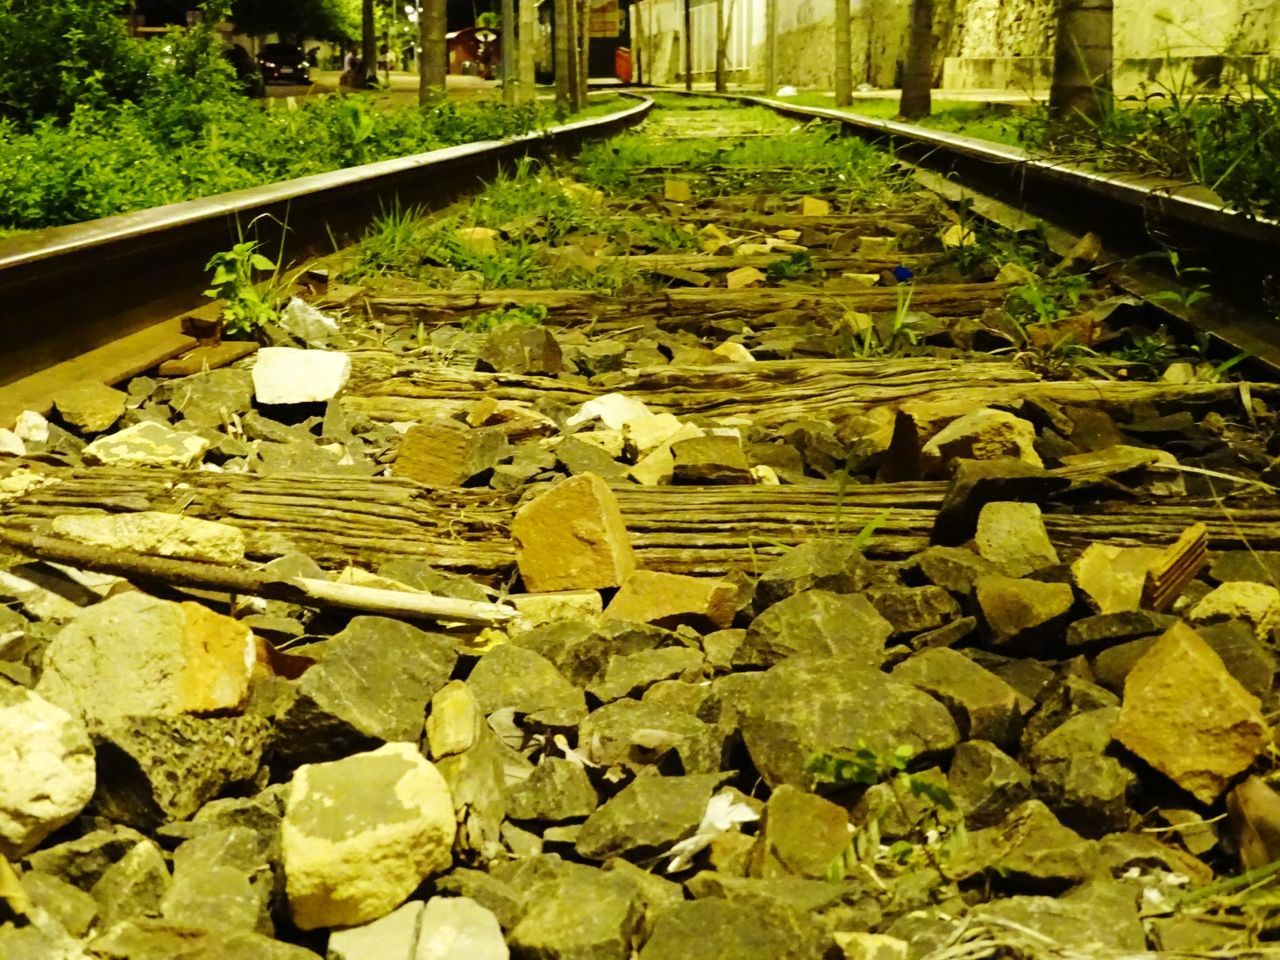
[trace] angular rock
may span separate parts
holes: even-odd
[[[1190,619],[1196,622],[1208,622],[1231,618],[1247,621],[1253,625],[1258,637],[1266,637],[1280,625],[1280,590],[1269,584],[1262,584],[1250,581],[1240,581],[1221,584],[1200,600],[1190,611]]]
[[[762,910],[758,905],[710,897],[676,904],[660,913],[650,937],[639,954],[639,960],[801,960],[826,955],[821,944],[813,939],[813,932],[777,908]]]
[[[110,828],[92,831],[79,838],[39,850],[29,855],[26,860],[31,869],[60,879],[86,892],[91,892],[110,866],[119,861],[140,842],[151,842],[136,830],[113,824]]]
[[[731,626],[736,608],[736,587],[728,581],[636,569],[624,582],[604,612],[604,618],[656,624],[671,629],[682,623],[701,629],[719,629]]]
[[[443,777],[410,743],[396,743],[334,762],[299,767],[290,785],[282,830],[284,863],[291,916],[300,929],[361,924],[381,917],[399,905],[423,880],[451,865],[455,823],[453,802]]]
[[[256,960],[316,960],[316,954],[302,947],[251,932],[198,930],[160,920],[138,918],[108,929],[90,942],[94,957],[103,960],[210,960],[214,958],[242,958]]]
[[[1032,777],[1024,768],[993,744],[986,741],[972,740],[957,745],[948,774],[948,789],[970,828],[989,827],[999,822],[1013,809],[1030,798]]]
[[[852,832],[848,811],[830,801],[784,783],[773,791],[764,808],[759,835],[752,857],[751,874],[763,878],[798,876],[820,879],[827,877],[832,865],[848,849]]]
[[[931,537],[935,544],[957,546],[970,539],[975,533],[980,512],[988,503],[999,501],[1036,503],[1069,486],[1071,482],[1065,478],[1050,476],[1042,468],[1012,457],[998,457],[991,460],[960,460],[956,462],[950,486],[935,519]]]
[[[92,464],[134,466],[156,466],[189,468],[198,463],[210,445],[209,441],[196,434],[176,430],[161,422],[151,420],[135,424],[112,434],[98,437],[84,449],[83,454],[86,463]]]
[[[519,611],[519,627],[528,628],[561,620],[592,621],[598,618],[604,610],[600,593],[594,590],[578,590],[543,593],[515,594],[507,596],[507,602]]]
[[[787,782],[807,790],[813,785],[813,774],[805,769],[811,758],[822,754],[847,755],[863,747],[885,757],[901,746],[907,746],[920,758],[951,750],[959,737],[954,722],[944,706],[913,687],[887,676],[857,659],[795,657],[770,668],[751,685],[737,705],[743,739],[756,768],[771,788]]]
[[[1020,577],[1045,567],[1058,563],[1058,555],[1049,539],[1042,520],[1040,508],[1035,503],[993,502],[983,507],[979,515],[975,537],[978,553],[1009,576]]]
[[[59,390],[51,399],[63,421],[86,434],[102,433],[116,423],[125,412],[127,394],[94,380],[86,380],[74,386]]]
[[[561,348],[555,336],[546,328],[539,326],[506,325],[496,329],[487,336],[478,354],[477,369],[505,373],[554,376],[560,373],[564,366]]]
[[[84,725],[68,713],[29,690],[0,682],[0,811],[0,855],[13,861],[27,854],[53,832],[72,820],[93,796],[96,780],[93,748]]]
[[[269,727],[261,717],[249,716],[204,719],[190,716],[123,716],[100,721],[92,729],[98,758],[99,781],[95,804],[102,814],[145,830],[169,821],[186,819],[228,787],[250,783],[258,773]]]
[[[1098,837],[1107,832],[1128,830],[1130,817],[1126,804],[1127,793],[1136,782],[1135,775],[1116,759],[1105,754],[1120,712],[1118,708],[1112,707],[1080,713],[1070,718],[1036,743],[1026,756],[1033,773],[1033,784],[1037,795],[1043,799],[1065,824],[1087,836]]]
[[[417,741],[422,735],[427,702],[447,682],[457,659],[450,640],[389,618],[362,616],[353,618],[344,630],[323,643],[323,657],[297,681],[297,697],[279,718],[273,740],[273,753],[286,763],[321,762],[374,747],[383,742]]]
[[[64,515],[54,518],[53,531],[59,535],[77,542],[112,549],[172,558],[231,564],[244,562],[244,533],[238,528],[227,524],[162,512],[142,511],[137,513],[97,515],[81,514]]]
[[[133,846],[121,859],[106,868],[91,892],[99,907],[99,921],[101,929],[108,929],[125,920],[154,916],[160,913],[162,899],[170,884],[171,879],[163,853],[157,845],[149,840],[144,840]]]
[[[705,664],[704,655],[697,650],[685,647],[664,647],[653,650],[612,657],[603,677],[591,684],[587,691],[604,703],[626,696],[637,695],[660,681],[681,677],[700,678]]]
[[[959,854],[954,875],[961,877],[987,872],[1030,885],[1059,889],[1094,878],[1102,865],[1096,842],[1084,839],[1060,823],[1040,800],[1029,800],[1013,810],[997,825],[970,833],[970,843]]]
[[[579,747],[593,763],[608,766],[624,766],[638,768],[657,763],[667,754],[674,752],[679,758],[683,769],[691,774],[720,770],[723,748],[723,735],[713,726],[697,718],[654,702],[622,699],[595,709],[579,726]]]
[[[275,879],[271,864],[265,855],[258,834],[246,827],[232,827],[188,840],[175,850],[172,882],[161,900],[161,911],[166,920],[198,929],[253,931],[268,935],[273,933],[271,909],[275,888]]]
[[[328,401],[336,397],[346,384],[351,374],[351,358],[347,353],[319,350],[311,350],[282,347],[269,347],[258,350],[252,372],[255,399],[262,404],[290,404]]]
[[[1118,613],[1096,615],[1075,621],[1067,628],[1066,641],[1069,649],[1084,649],[1115,645],[1139,638],[1154,636],[1163,632],[1175,623],[1178,618],[1149,611],[1132,610]]]
[[[894,668],[891,676],[919,688],[948,707],[964,739],[987,740],[1006,748],[1016,744],[1024,719],[1034,704],[1006,682],[959,652],[944,647],[919,652]]]
[[[34,908],[49,915],[74,937],[84,937],[97,919],[98,909],[97,903],[91,895],[64,881],[49,875],[35,871],[26,871],[20,879],[22,890]],[[0,949],[4,948],[4,942],[0,939]]]
[[[1089,711],[1119,706],[1119,699],[1106,689],[1074,673],[1065,673],[1054,678],[1037,694],[1038,706],[1029,718],[1021,739],[1023,750],[1028,751],[1041,739],[1047,736],[1070,718]]]
[[[946,463],[957,459],[990,460],[999,457],[1013,457],[1033,466],[1044,466],[1035,450],[1035,431],[1032,424],[1009,413],[991,408],[981,408],[954,420],[931,438],[921,449],[926,469],[934,473],[941,473]]]
[[[893,628],[892,636],[897,637],[937,629],[960,616],[960,607],[947,591],[937,586],[917,587],[881,587],[868,589],[864,594],[880,614]]]
[[[982,558],[974,551],[963,547],[933,546],[916,555],[913,559],[923,575],[930,583],[961,597],[967,597],[972,593],[974,585],[981,576],[1000,573],[999,569],[991,562]]]
[[[1276,656],[1268,638],[1259,638],[1249,623],[1238,620],[1226,621],[1199,625],[1195,628],[1203,640],[1219,655],[1228,671],[1252,694],[1264,700],[1272,690],[1277,669]]]
[[[1099,614],[1108,614],[1139,610],[1147,569],[1161,558],[1164,551],[1158,548],[1138,547],[1120,547],[1102,543],[1095,543],[1088,546],[1071,566],[1073,580]]]
[[[1280,581],[1280,551],[1242,550],[1215,551],[1209,573],[1210,578],[1218,583],[1241,581],[1250,581],[1273,585]]]
[[[546,756],[538,764],[529,778],[508,787],[507,812],[512,819],[560,821],[591,815],[599,805],[599,798],[583,767],[573,761]]]
[[[884,644],[894,630],[865,596],[836,594],[821,590],[807,590],[795,594],[769,607],[753,620],[742,643],[734,653],[733,662],[737,667],[770,666],[792,656],[832,656],[857,659],[869,666],[878,666],[884,660]]]
[[[629,960],[640,931],[642,913],[635,884],[621,875],[580,867],[575,870],[545,879],[528,888],[526,911],[509,935],[509,943],[516,957],[536,957],[540,960]]]
[[[167,715],[239,710],[246,702],[257,649],[251,630],[233,619],[221,616],[194,602],[175,603],[128,591],[85,609],[56,635],[45,652],[45,671],[36,689],[41,695],[77,716],[93,721],[131,715]]]
[[[326,960],[415,960],[425,906],[421,900],[411,900],[384,916],[365,924],[333,931],[328,938]]]
[[[251,411],[254,390],[252,374],[249,370],[228,368],[201,372],[164,384],[152,399],[165,399],[189,421],[195,424],[216,428],[232,423],[235,417],[245,415]]]
[[[740,439],[733,436],[708,435],[677,441],[670,446],[674,460],[673,483],[708,485],[713,484],[748,484],[753,482],[751,472]]]
[[[758,586],[758,601],[762,609],[795,594],[810,590],[819,590],[837,593],[853,593],[874,584],[893,584],[897,579],[885,565],[866,560],[859,549],[849,541],[824,539],[807,541],[790,550],[763,571]]]
[[[1234,777],[1248,768],[1271,740],[1271,733],[1261,712],[1259,700],[1250,694],[1226,670],[1221,659],[1191,628],[1178,624],[1166,631],[1139,660],[1126,678],[1120,716],[1113,735],[1121,744],[1205,803],[1213,803]]]
[[[475,901],[465,897],[444,897],[436,896],[429,899],[422,916],[414,960],[507,960],[509,952],[496,916],[490,911]]]
[[[993,640],[999,646],[1024,646],[1054,635],[1063,624],[1074,603],[1074,594],[1069,584],[1046,583],[997,575],[987,575],[978,579],[975,585],[977,603]]]
[[[616,499],[603,480],[591,474],[584,474],[564,481],[521,507],[512,522],[511,534],[515,543],[516,559],[526,589],[532,592],[621,586],[636,567],[629,538]]]
[[[490,471],[507,452],[507,442],[504,432],[498,427],[470,428],[454,420],[437,419],[415,425],[404,437],[392,466],[392,475],[415,480],[432,487],[453,487],[464,486]]]
[[[1141,955],[1146,949],[1146,935],[1138,913],[1137,895],[1131,886],[1104,879],[1091,882],[1060,897],[1030,896],[1014,896],[978,906],[974,912],[976,919],[1008,924],[1031,931],[1053,944],[1056,950],[1077,952],[1082,956]]]
[[[426,728],[430,759],[437,761],[445,757],[463,753],[475,746],[482,739],[484,731],[484,714],[470,689],[464,682],[454,680],[444,685],[432,697]]]
[[[701,822],[712,793],[725,777],[723,773],[684,776],[640,776],[589,816],[578,835],[575,848],[579,856],[590,860],[603,861],[615,856],[641,858],[653,856],[694,834]]]
[[[531,650],[512,644],[502,644],[483,656],[473,669],[467,681],[470,689],[484,714],[489,715],[501,709],[513,709],[518,714],[526,714],[537,722],[553,725],[573,725],[587,715],[584,694],[567,680],[548,660]]]

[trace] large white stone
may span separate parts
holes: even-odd
[[[421,919],[415,960],[509,960],[509,951],[496,916],[489,910],[470,898],[462,897],[433,897],[427,904]]]
[[[67,515],[56,517],[53,522],[54,532],[78,542],[113,549],[166,557],[225,563],[237,563],[244,559],[245,544],[242,530],[226,524],[157,511],[100,515]]]
[[[0,684],[0,855],[17,860],[36,847],[42,840],[74,818],[92,798],[96,782],[94,752],[85,725],[62,709],[27,689]]]
[[[266,404],[285,404],[326,401],[335,397],[347,383],[351,372],[351,361],[348,355],[340,352],[279,347],[259,349],[252,373],[256,401]]]
[[[85,460],[90,463],[110,465],[190,467],[198,461],[211,444],[197,434],[175,430],[166,424],[156,421],[144,421],[112,434],[99,437],[84,449]]]
[[[406,903],[389,914],[364,925],[333,931],[328,939],[327,960],[414,960],[424,906],[422,901],[415,900]]]
[[[410,743],[389,743],[378,749],[328,763],[299,766],[289,787],[282,829],[283,856],[289,905],[294,922],[301,929],[360,925],[382,917],[400,905],[424,879],[450,866],[456,825],[452,796],[443,775]]]

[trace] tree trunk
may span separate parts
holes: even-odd
[[[683,27],[684,81],[686,91],[692,91],[692,31],[691,0],[684,0],[683,13]]]
[[[519,83],[519,99],[523,102],[531,102],[535,97],[537,56],[539,27],[538,4],[535,0],[520,0],[519,9],[519,56],[518,61]]]
[[[910,21],[908,43],[899,111],[901,116],[910,120],[917,120],[928,116],[931,111],[931,90],[933,78],[933,18],[934,0],[912,0],[910,11]]]
[[[777,65],[777,6],[778,0],[766,0],[765,17],[765,95],[773,95],[778,88]]]
[[[1112,66],[1113,0],[1060,0],[1052,80],[1050,91],[1050,114],[1055,120],[1097,122],[1110,112],[1112,101],[1111,71]]]
[[[578,0],[577,41],[576,49],[578,58],[576,75],[578,84],[575,110],[581,110],[587,105],[589,73],[590,33],[590,7],[589,0]]]
[[[445,0],[424,0],[419,17],[420,31],[420,47],[419,102],[426,105],[435,91],[443,91],[446,85],[447,65],[446,33],[447,13]]]
[[[515,0],[501,0],[500,9],[500,50],[501,54],[500,71],[504,103],[509,106],[514,105],[518,97],[518,73],[519,51],[516,24]]]
[[[362,0],[362,42],[361,46],[363,63],[361,79],[367,82],[371,81],[376,84],[377,55],[376,44],[374,10],[374,0]]]
[[[727,81],[726,74],[728,29],[726,25],[725,6],[725,0],[715,0],[715,28],[716,32],[715,41],[715,92],[723,93],[727,92]]]
[[[835,102],[836,106],[848,106],[852,100],[851,24],[850,15],[850,0],[835,0]]]
[[[551,0],[554,4],[554,67],[557,107],[565,113],[573,112],[577,86],[575,75],[576,56],[575,52],[573,22],[575,17],[576,0]]]

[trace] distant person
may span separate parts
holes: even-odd
[[[346,54],[343,61],[343,71],[339,79],[339,86],[355,87],[359,85],[360,77],[359,73],[361,66],[360,61],[353,50],[349,50]]]

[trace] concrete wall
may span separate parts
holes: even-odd
[[[1224,82],[1243,75],[1280,70],[1280,0],[1115,0],[1115,55],[1117,91],[1128,94],[1153,81],[1176,85],[1221,76]],[[1042,93],[1048,88],[1055,30],[1055,0],[934,0],[939,84],[948,89],[1000,88]],[[834,83],[834,0],[778,0],[778,82],[802,88],[830,89]],[[910,0],[851,0],[853,83],[885,88],[897,85],[904,56]],[[682,79],[683,0],[643,0],[633,6],[634,45],[653,59],[644,79],[668,84]],[[737,53],[731,80],[757,84],[763,80],[765,0],[725,0],[734,7]],[[695,81],[711,80],[715,31],[709,27],[713,7],[709,0],[693,0]]]

